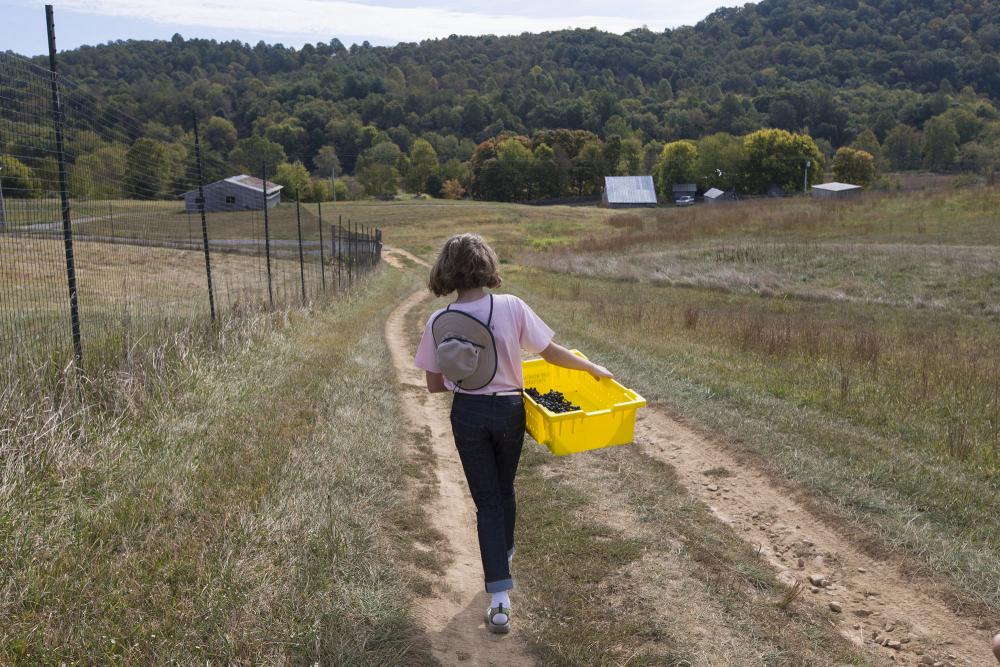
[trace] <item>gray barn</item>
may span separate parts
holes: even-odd
[[[658,202],[652,176],[619,176],[615,177],[605,177],[605,186],[602,198],[602,206],[613,209],[643,207],[656,207]]]
[[[244,174],[227,178],[204,186],[205,212],[226,212],[263,209],[263,180]],[[183,193],[182,197],[185,201],[185,208],[188,213],[199,213],[198,189]],[[267,186],[267,207],[272,208],[280,202],[280,192],[283,187],[268,181]]]
[[[828,198],[847,198],[859,195],[862,191],[861,186],[837,182],[829,182],[823,184],[812,186],[812,194],[815,197]]]

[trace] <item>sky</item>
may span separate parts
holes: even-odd
[[[326,42],[335,37],[348,46],[365,41],[381,46],[452,35],[515,34],[577,27],[594,28],[620,33],[645,25],[653,30],[695,24],[727,0],[631,0],[627,2],[588,0],[560,2],[549,0],[290,0],[53,0],[58,50],[122,39],[168,39],[177,32],[187,38],[199,37],[255,43],[262,41],[298,47],[306,43]],[[47,53],[44,3],[33,0],[0,0],[0,51],[11,50],[27,56]]]

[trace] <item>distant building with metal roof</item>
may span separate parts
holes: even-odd
[[[814,197],[829,198],[846,198],[859,195],[862,191],[862,187],[857,185],[837,182],[829,182],[827,183],[812,186],[812,193]]]
[[[613,176],[605,177],[605,186],[602,198],[602,205],[611,209],[641,207],[656,207],[658,202],[652,176]]]
[[[242,174],[217,181],[203,186],[206,212],[227,212],[249,210],[262,210],[264,202],[264,182],[258,177]],[[184,193],[182,197],[185,201],[185,208],[188,213],[200,212],[198,188]],[[267,207],[272,208],[280,202],[280,193],[283,186],[267,181]]]
[[[704,193],[703,198],[706,203],[717,203],[725,201],[732,201],[734,197],[732,192],[726,192],[717,188],[711,188]]]

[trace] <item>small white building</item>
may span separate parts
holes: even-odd
[[[611,209],[645,207],[657,207],[658,201],[652,176],[625,176],[605,177],[605,185],[602,197],[602,206]]]
[[[733,194],[729,193],[717,188],[711,188],[704,193],[703,198],[706,203],[714,204],[733,200]]]
[[[862,191],[862,187],[857,185],[837,182],[830,182],[812,186],[812,194],[814,197],[827,198],[849,198],[859,195]]]

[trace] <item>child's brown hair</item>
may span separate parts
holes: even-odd
[[[445,296],[453,291],[484,287],[495,288],[503,284],[499,272],[499,261],[495,252],[480,235],[467,233],[453,236],[444,245],[430,273],[428,287],[437,296]]]

